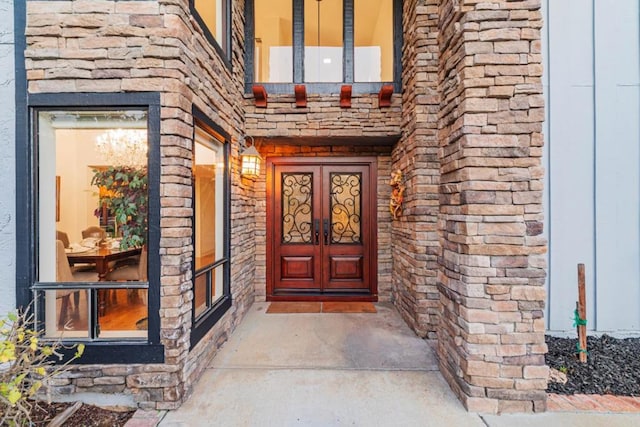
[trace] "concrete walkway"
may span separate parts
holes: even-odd
[[[454,396],[438,371],[435,355],[428,343],[414,335],[391,305],[377,304],[377,314],[265,314],[268,303],[256,303],[201,378],[189,400],[178,410],[169,412],[159,424],[164,427],[197,426],[459,426],[585,426],[599,425],[614,426],[640,425],[640,416],[630,415],[556,413],[494,417],[468,413]]]

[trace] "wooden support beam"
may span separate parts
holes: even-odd
[[[391,105],[391,97],[393,93],[393,85],[383,85],[379,93],[379,108],[388,107],[392,106]]]
[[[306,86],[303,84],[299,84],[294,86],[295,97],[296,101],[296,107],[301,108],[307,107],[307,101]]]
[[[584,264],[578,264],[578,294],[577,311],[578,317],[577,321],[578,343],[579,347],[578,352],[580,362],[585,363],[587,362],[587,342],[586,325],[587,315],[586,313],[585,268]]]
[[[352,86],[350,85],[343,85],[341,86],[340,97],[340,107],[343,108],[351,108],[351,104]]]
[[[267,92],[263,85],[253,85],[252,89],[255,101],[255,103],[256,107],[265,108],[267,107]]]

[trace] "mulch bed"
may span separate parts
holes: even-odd
[[[131,410],[118,411],[106,409],[90,405],[84,404],[64,423],[64,427],[122,427],[132,417],[135,411]],[[55,416],[63,411],[73,403],[53,403],[39,402],[38,407],[33,410],[31,417],[35,425],[40,426],[46,426]]]
[[[566,373],[568,380],[566,384],[550,382],[547,392],[562,394],[609,394],[625,396],[640,396],[640,338],[617,339],[607,335],[599,337],[587,337],[588,359],[586,364],[580,363],[577,357],[576,348],[577,339],[546,336],[546,340],[549,350],[546,356],[546,363],[551,367]]]

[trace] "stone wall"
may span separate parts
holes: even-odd
[[[129,1],[28,1],[26,68],[30,93],[160,91],[161,95],[161,336],[167,363],[147,365],[78,366],[53,384],[62,392],[106,392],[133,395],[142,408],[172,409],[180,405],[209,361],[256,297],[265,298],[266,199],[265,172],[254,181],[238,175],[238,138],[243,132],[256,137],[262,156],[313,156],[374,155],[378,156],[378,284],[380,300],[393,300],[406,320],[419,335],[437,339],[441,370],[454,391],[472,412],[544,411],[546,379],[543,309],[546,243],[542,237],[542,99],[539,0],[404,0],[403,95],[394,94],[391,108],[379,108],[376,94],[354,94],[351,108],[339,108],[339,94],[309,94],[307,108],[296,108],[293,95],[270,95],[268,108],[257,108],[243,89],[243,0],[233,1],[233,46],[231,69],[222,62],[189,13],[187,0]],[[194,349],[189,350],[192,291],[191,193],[192,105],[196,106],[232,136],[232,307]],[[388,212],[390,171],[399,168],[408,180],[402,218],[392,221]],[[393,150],[377,142],[401,137]]]
[[[0,170],[0,180],[3,184],[3,190],[0,196],[0,277],[7,278],[16,277],[15,263],[16,259],[15,249],[16,243],[15,218],[15,203],[16,197],[15,186],[16,182],[15,173],[15,147],[13,143],[15,141],[16,117],[15,105],[9,101],[15,99],[14,32],[13,18],[14,10],[13,0],[0,0],[0,74],[4,76],[0,84],[0,99],[6,100],[0,108],[0,132],[3,136],[0,140],[0,156],[3,160],[3,166]],[[0,318],[15,307],[15,284],[9,279],[0,285]]]
[[[392,265],[389,202],[391,188],[388,184],[391,171],[390,158],[391,146],[372,146],[367,142],[381,138],[397,138],[401,131],[402,98],[397,94],[393,94],[391,107],[379,108],[377,94],[353,94],[351,108],[341,108],[339,104],[339,94],[308,94],[307,108],[296,108],[294,95],[269,95],[267,108],[256,107],[252,97],[247,97],[244,106],[247,133],[256,139],[258,149],[263,157],[280,156],[378,156],[378,296],[380,301],[391,301],[391,273]],[[255,290],[257,298],[264,300],[266,292],[266,174],[265,169],[255,182],[256,210],[256,261]],[[345,138],[331,144],[329,139],[336,137]]]
[[[442,253],[438,277],[442,314],[438,336],[438,351],[441,370],[452,388],[469,410],[495,413],[543,411],[546,405],[546,378],[544,328],[543,318],[546,243],[542,235],[542,122],[544,118],[541,76],[540,29],[542,25],[539,1],[494,0],[486,2],[471,0],[445,0],[440,5],[440,55],[439,86],[442,98],[439,118],[441,175],[440,198],[440,230]]]
[[[390,107],[379,108],[377,94],[353,94],[351,108],[341,108],[339,104],[339,94],[308,94],[307,108],[296,108],[294,95],[268,95],[268,103],[267,108],[256,107],[252,97],[244,103],[246,133],[256,137],[356,137],[360,138],[388,136],[398,136],[401,132],[401,97],[396,94],[392,96],[392,102]]]
[[[393,263],[393,288],[395,304],[407,322],[420,336],[435,338],[439,315],[438,293],[436,283],[437,259],[439,248],[437,229],[439,168],[438,155],[437,122],[439,99],[437,88],[438,52],[437,35],[438,15],[437,0],[406,0],[404,4],[403,24],[405,35],[403,51],[403,135],[393,152],[393,170],[401,169],[406,180],[405,200],[402,217],[398,220],[393,221],[392,237]]]
[[[243,128],[242,97],[244,34],[243,1],[234,1],[233,18],[232,68],[227,68],[190,14],[187,0],[133,1],[27,1],[27,49],[25,53],[29,93],[161,91],[161,202],[160,282],[149,286],[160,286],[161,304],[161,340],[165,347],[165,365],[79,366],[58,381],[60,392],[115,392],[132,393],[143,408],[171,409],[178,407],[189,393],[193,383],[253,301],[255,257],[253,186],[240,178],[238,171],[238,153],[237,140]],[[191,173],[193,121],[192,112],[193,104],[232,136],[232,219],[231,288],[233,307],[190,352],[192,289]]]

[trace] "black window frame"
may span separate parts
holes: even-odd
[[[191,14],[202,30],[207,40],[215,49],[225,65],[229,69],[231,69],[231,60],[230,62],[232,46],[232,0],[222,0],[223,20],[224,24],[223,33],[224,40],[218,41],[205,22],[195,7],[195,0],[189,0],[189,6]]]
[[[354,0],[343,0],[343,82],[317,83],[304,81],[304,0],[292,0],[292,9],[293,23],[292,27],[293,43],[293,82],[282,83],[254,82],[254,69],[255,9],[254,0],[246,0],[245,5],[245,93],[251,93],[253,84],[262,85],[268,93],[281,94],[294,94],[294,85],[305,84],[308,93],[339,93],[342,85],[351,85],[354,93],[378,93],[384,84],[392,84],[396,93],[401,92],[403,35],[402,28],[402,0],[393,0],[393,81],[373,82],[354,82]]]
[[[223,185],[225,193],[223,197],[224,208],[223,257],[212,264],[197,271],[195,267],[195,240],[196,232],[195,219],[196,205],[195,182],[192,174],[192,238],[193,242],[192,271],[192,284],[193,294],[191,312],[192,310],[192,326],[190,340],[190,348],[193,348],[232,306],[232,299],[230,282],[231,264],[230,238],[231,234],[231,199],[230,158],[231,140],[230,135],[226,132],[197,107],[193,105],[192,114],[194,122],[193,131],[193,153],[195,153],[196,139],[196,126],[211,134],[216,134],[224,138],[223,144],[225,168]],[[223,266],[223,295],[210,306],[209,289],[207,293],[207,309],[197,317],[195,313],[195,284],[196,276],[202,274],[208,274],[220,266]]]
[[[38,156],[37,123],[38,113],[45,111],[111,111],[123,109],[147,110],[149,199],[148,262],[148,323],[147,338],[101,338],[94,340],[87,338],[74,338],[63,341],[67,344],[82,343],[86,345],[84,354],[75,364],[93,364],[164,363],[164,347],[160,340],[160,261],[159,254],[160,233],[160,92],[139,92],[134,93],[53,93],[31,94],[27,97],[28,122],[23,136],[16,139],[16,216],[16,232],[18,236],[16,248],[16,297],[18,307],[25,307],[32,303],[38,291],[64,288],[83,289],[92,289],[94,296],[99,288],[111,287],[108,282],[100,283],[41,283],[37,281],[38,255],[38,175],[39,171]],[[74,354],[73,348],[62,349],[65,361]],[[144,283],[136,282],[128,288],[147,288]]]

